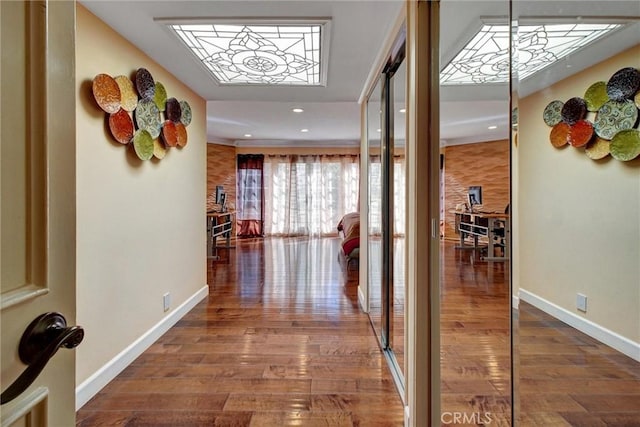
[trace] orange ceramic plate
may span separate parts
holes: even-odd
[[[112,135],[118,142],[125,145],[129,143],[133,137],[134,133],[134,124],[128,112],[121,108],[118,112],[109,115],[109,127]]]
[[[594,133],[593,125],[587,120],[581,120],[572,125],[568,136],[568,140],[569,144],[575,147],[582,147],[586,145],[593,137]]]
[[[163,124],[162,131],[162,138],[165,144],[169,147],[176,147],[178,143],[178,137],[175,123],[167,119]]]
[[[187,145],[187,131],[185,127],[182,123],[177,123],[175,124],[177,135],[177,144],[179,147],[183,147]]]
[[[550,134],[550,142],[554,147],[559,148],[567,144],[569,135],[571,128],[571,126],[564,122],[560,122],[553,127]]]
[[[93,95],[101,109],[107,113],[112,114],[117,112],[121,107],[121,94],[120,89],[116,81],[110,76],[106,74],[99,74],[93,79],[92,86]]]

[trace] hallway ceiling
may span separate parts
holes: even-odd
[[[84,6],[174,75],[207,101],[207,132],[209,141],[241,146],[261,145],[278,146],[352,146],[360,144],[360,115],[358,101],[369,72],[402,7],[403,0],[300,0],[254,1],[232,0],[188,1],[146,0],[142,1],[80,0]],[[326,87],[245,86],[220,86],[159,19],[178,18],[240,18],[331,18],[329,56]],[[500,139],[508,137],[508,86],[504,84],[466,86],[441,88],[441,138],[443,145]],[[474,34],[481,24],[481,17],[499,17],[506,22],[507,10],[506,1],[477,1],[443,0],[441,10],[441,67],[445,65]],[[638,43],[638,22],[634,28],[626,28],[597,42],[585,52],[578,52],[525,80],[521,86],[521,93],[526,94],[538,90]],[[640,17],[640,2],[636,0],[612,1],[564,1],[563,15]],[[540,1],[536,2],[517,2],[514,6],[524,16],[555,16],[559,2]],[[304,108],[304,113],[292,113],[294,107]],[[490,125],[498,126],[495,130],[488,130]]]

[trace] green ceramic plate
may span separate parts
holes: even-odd
[[[160,134],[162,122],[161,122],[160,113],[157,106],[153,100],[148,98],[140,100],[135,111],[135,118],[138,129],[147,130],[153,139],[157,138]]]
[[[611,142],[610,148],[611,154],[615,159],[622,161],[628,161],[632,160],[640,155],[640,131],[633,129],[619,131],[614,137]]]
[[[545,123],[549,126],[554,126],[562,121],[561,111],[564,105],[563,101],[556,100],[549,103],[545,108],[543,114],[543,119]]]
[[[155,82],[155,86],[154,101],[160,112],[164,111],[167,97],[167,93],[165,88],[161,82]]]
[[[133,139],[133,143],[135,151],[138,157],[142,160],[150,160],[154,153],[154,140],[151,136],[148,131],[139,129],[136,132]]]
[[[606,82],[601,81],[593,84],[589,87],[585,93],[584,98],[586,102],[588,111],[594,112],[599,110],[608,100],[609,102],[609,97],[607,94]]]
[[[180,101],[179,103],[181,108],[181,112],[180,121],[184,126],[188,126],[191,122],[192,118],[192,112],[190,106],[187,101]]]
[[[599,109],[594,122],[594,128],[597,135],[604,139],[611,140],[620,131],[633,128],[638,118],[638,110],[633,101],[628,100],[621,102],[609,100]]]

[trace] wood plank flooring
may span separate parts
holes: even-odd
[[[338,239],[283,239],[241,240],[224,261],[207,264],[211,294],[77,413],[77,426],[330,426],[403,426],[403,410],[387,365],[380,352],[367,315],[360,312],[357,303],[357,271],[344,273],[337,261]],[[640,426],[640,364],[592,339],[523,302],[515,327],[517,348],[516,387],[520,410],[516,426]],[[465,414],[476,419],[454,424],[458,425],[484,425],[511,426],[511,381],[509,316],[508,263],[482,261],[472,252],[453,249],[453,244],[443,243],[441,261],[441,397],[443,414]]]
[[[227,262],[209,262],[210,297],[196,307],[77,413],[77,426],[325,426],[403,426],[403,408],[388,368],[379,348],[367,315],[361,312],[357,303],[357,270],[352,270],[346,277],[337,260],[338,239],[267,239],[238,241],[235,249],[230,250]]]

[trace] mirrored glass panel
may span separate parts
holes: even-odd
[[[517,331],[516,361],[515,367],[517,412],[519,425],[640,425],[640,246],[640,133],[638,122],[640,102],[640,4],[636,1],[558,1],[550,2],[514,2],[513,15],[517,37],[513,68],[517,73],[517,118],[513,132],[513,212],[514,216],[513,257],[514,327]]]

